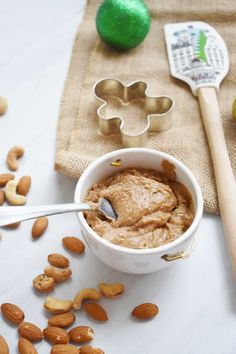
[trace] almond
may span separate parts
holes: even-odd
[[[3,190],[0,190],[0,206],[3,205],[3,204],[5,200],[5,194]]]
[[[99,286],[100,290],[105,297],[112,299],[117,297],[123,294],[125,288],[123,284],[121,283],[114,283],[108,284],[104,283],[100,283]]]
[[[29,340],[30,341],[38,341],[43,339],[43,333],[40,328],[33,324],[29,322],[21,322],[18,328],[18,332],[20,336]]]
[[[91,316],[93,318],[99,321],[107,321],[108,319],[107,313],[106,312],[101,305],[98,305],[100,304],[89,302],[91,303],[88,303],[84,304],[84,308],[87,314]]]
[[[5,226],[3,227],[10,229],[14,229],[18,228],[21,224],[21,222],[14,222],[16,223],[12,223]]]
[[[137,306],[133,309],[132,314],[133,316],[139,319],[150,319],[157,315],[159,313],[159,309],[155,304],[149,303],[144,303]]]
[[[85,342],[90,341],[93,339],[94,333],[93,329],[89,327],[85,326],[77,326],[69,331],[69,335],[71,340],[77,343],[81,343]]]
[[[5,187],[8,181],[13,180],[15,178],[14,174],[8,173],[4,173],[6,174],[0,174],[0,187]]]
[[[76,347],[72,345],[66,344],[67,345],[60,344],[56,344],[58,345],[54,345],[51,350],[51,354],[77,354],[79,353],[79,349]]]
[[[50,265],[44,269],[44,273],[49,277],[55,278],[54,279],[56,283],[62,282],[70,278],[72,273],[71,269],[69,268],[63,268],[65,269],[55,267]]]
[[[66,312],[68,313],[64,313],[56,315],[52,317],[48,320],[48,325],[50,326],[63,327],[68,327],[74,323],[75,319],[75,315],[71,312]]]
[[[71,252],[76,254],[80,254],[84,252],[85,248],[84,243],[79,239],[75,237],[64,237],[62,240],[64,247]]]
[[[59,268],[67,268],[69,266],[69,262],[68,257],[67,259],[64,255],[56,254],[50,254],[48,257],[48,262],[52,265]]]
[[[66,313],[71,310],[73,302],[69,300],[62,300],[52,297],[46,297],[45,301],[44,302],[44,307],[47,311],[51,313],[56,314]]]
[[[3,337],[3,336],[0,335],[0,353],[3,354],[9,354],[9,348],[7,343]]]
[[[1,310],[4,317],[10,322],[14,324],[18,324],[22,322],[24,319],[24,312],[16,305],[9,303],[5,303],[1,305]]]
[[[21,177],[18,183],[17,188],[17,193],[21,195],[25,196],[27,195],[29,190],[31,186],[31,177],[29,176],[25,176]]]
[[[79,354],[105,354],[104,351],[99,348],[94,347],[87,345],[84,346],[79,349]]]
[[[42,218],[38,218],[34,223],[32,229],[32,237],[35,239],[39,238],[42,234],[43,235],[46,230],[48,226],[48,218],[46,217],[40,217]]]
[[[48,326],[50,327],[45,328],[43,332],[44,334],[44,338],[53,344],[66,344],[68,343],[70,339],[68,333],[63,329],[59,327],[52,326]]]
[[[18,349],[20,354],[39,354],[34,346],[28,339],[24,338],[20,338],[18,342]]]
[[[54,290],[56,284],[54,278],[48,276],[44,274],[40,274],[40,275],[33,279],[33,286],[37,291],[42,292],[49,292]]]

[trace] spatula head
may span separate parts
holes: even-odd
[[[197,92],[200,87],[215,87],[218,89],[221,82],[229,70],[229,60],[226,46],[222,38],[215,29],[206,23],[197,21],[191,22],[168,24],[164,26],[165,37],[170,68],[172,76],[181,80],[189,84],[194,95],[197,95]]]

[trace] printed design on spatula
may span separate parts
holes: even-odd
[[[214,83],[219,75],[220,75],[224,67],[224,53],[218,42],[218,38],[210,31],[206,28],[196,27],[189,24],[187,27],[174,32],[173,35],[173,42],[171,46],[173,61],[176,72],[185,76],[194,81],[196,85],[209,84]]]
[[[165,130],[171,126],[171,114],[174,103],[172,99],[168,96],[152,97],[148,96],[146,92],[147,88],[147,84],[142,81],[136,81],[127,86],[118,80],[116,79],[102,79],[95,84],[94,89],[94,93],[98,103],[97,113],[100,133],[104,135],[117,134],[121,135],[122,144],[129,147],[134,146],[142,146],[146,141],[148,133]]]

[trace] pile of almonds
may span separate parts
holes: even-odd
[[[111,283],[113,284],[99,283],[99,290],[95,288],[86,288],[81,290],[75,295],[73,300],[63,300],[50,296],[46,297],[44,303],[44,309],[52,315],[48,320],[48,325],[43,331],[33,323],[24,321],[25,315],[22,309],[16,305],[9,303],[3,303],[1,306],[1,311],[4,318],[12,324],[18,326],[19,341],[18,342],[18,350],[20,354],[36,354],[38,353],[33,343],[45,339],[52,345],[51,354],[105,354],[103,350],[89,345],[84,345],[80,348],[68,343],[80,344],[80,345],[91,341],[94,336],[94,331],[91,327],[85,326],[76,326],[67,331],[66,329],[74,324],[76,318],[73,311],[78,311],[83,308],[88,316],[100,322],[108,321],[108,316],[106,311],[101,305],[96,302],[103,296],[109,299],[115,299],[124,293],[124,285],[120,283]],[[65,256],[57,253],[48,254],[48,265],[44,268],[44,272],[33,279],[33,286],[35,290],[43,293],[47,293],[53,291],[56,285],[69,279],[72,275],[69,259]],[[2,205],[6,199],[10,205],[24,205],[26,202],[26,197],[31,185],[31,180],[30,176],[23,176],[16,184],[14,174],[10,173],[0,174],[0,188],[6,189],[0,189],[0,205]],[[138,319],[151,319],[159,313],[159,309],[155,304],[149,303],[144,303],[137,306],[132,310],[131,314]],[[63,247],[71,253],[79,255],[83,253],[85,249],[83,242],[78,238],[70,236],[62,239]],[[24,155],[24,149],[18,146],[14,146],[7,154],[7,160],[8,168],[12,171],[18,170],[18,159]],[[43,235],[48,226],[48,219],[44,217],[36,220],[33,225],[32,230],[32,238],[36,239]],[[0,354],[9,354],[9,348],[4,338],[0,334]],[[12,228],[16,228],[20,223],[8,225]]]

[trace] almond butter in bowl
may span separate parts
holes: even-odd
[[[103,179],[102,181],[94,184],[88,193],[85,201],[93,204],[96,212],[85,212],[86,219],[91,228],[99,235],[106,240],[114,244],[128,248],[138,249],[155,248],[175,240],[183,234],[190,226],[194,218],[194,205],[190,194],[186,188],[179,182],[175,181],[175,172],[174,168],[171,169],[167,163],[163,160],[163,168],[166,173],[153,170],[139,168],[127,168]],[[110,220],[103,216],[96,207],[102,197],[108,199],[111,203],[118,216],[117,220]]]

